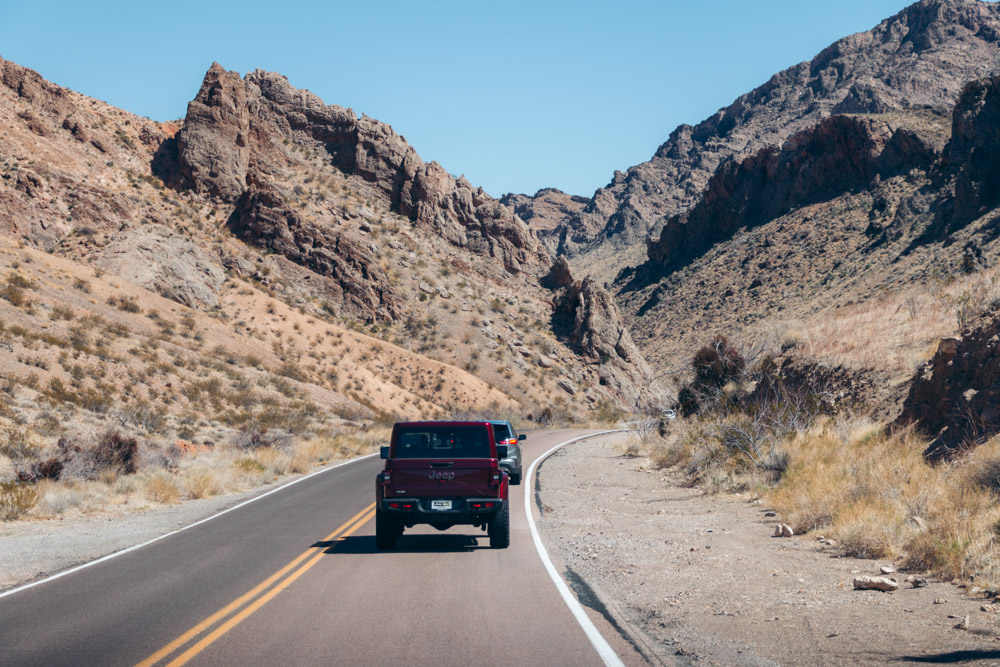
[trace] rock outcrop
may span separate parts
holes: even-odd
[[[173,181],[176,186],[189,188],[233,204],[254,185],[263,186],[278,180],[284,169],[305,159],[302,153],[321,154],[345,174],[360,177],[386,206],[444,237],[452,244],[498,260],[510,272],[538,273],[547,265],[548,255],[523,224],[508,208],[462,178],[454,178],[436,162],[424,163],[410,145],[388,125],[362,115],[359,119],[352,110],[324,104],[315,94],[292,87],[282,75],[256,70],[244,78],[213,63],[197,96],[189,105],[185,123],[177,137],[177,172]]]
[[[570,236],[568,244],[579,243],[581,239],[586,238],[586,234],[578,238],[567,226],[556,224],[561,220],[570,220],[575,218],[589,202],[588,198],[568,194],[554,188],[546,188],[538,191],[532,196],[521,194],[505,194],[501,199],[501,203],[511,207],[516,215],[520,217],[541,240],[552,253],[561,253],[568,245],[566,237]]]
[[[571,346],[591,365],[600,385],[625,404],[637,409],[654,405],[657,397],[651,387],[653,374],[638,348],[634,343],[612,295],[589,276],[580,281],[573,281],[564,258],[560,258],[548,275],[554,278],[549,284],[556,288],[554,303],[553,328],[557,334],[567,339]]]
[[[894,424],[897,428],[913,423],[920,431],[933,438],[924,454],[931,460],[941,460],[959,453],[963,447],[973,446],[1000,431],[1000,314],[994,311],[985,316],[973,327],[964,331],[961,338],[942,338],[934,356],[917,374],[912,383],[901,414]]]
[[[954,209],[952,226],[973,220],[987,211],[1000,205],[1000,76],[970,82],[964,89],[954,110],[952,136],[945,155],[945,166],[957,169],[954,190]]]
[[[225,279],[225,274],[216,258],[207,253],[191,239],[160,225],[149,225],[133,229],[121,230],[106,247],[99,250],[93,260],[95,265],[134,284],[151,290],[190,307],[202,309],[215,307],[218,303],[218,291]]]
[[[253,185],[242,194],[229,221],[230,229],[240,238],[284,256],[293,262],[331,279],[319,287],[329,301],[348,312],[364,315],[369,319],[385,319],[399,315],[401,299],[395,294],[388,275],[379,265],[374,250],[351,235],[332,226],[307,221],[285,202],[291,198],[277,186],[269,184]]]
[[[875,178],[884,178],[913,169],[929,171],[940,149],[916,132],[878,117],[858,116],[834,116],[789,138],[781,148],[767,148],[748,158],[723,164],[712,177],[701,200],[688,212],[669,218],[658,239],[648,241],[649,265],[659,270],[668,271],[702,253],[713,244],[729,238],[739,229],[758,226],[794,209],[835,197],[844,193],[867,188]]]

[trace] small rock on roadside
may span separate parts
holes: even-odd
[[[936,598],[933,600],[933,604],[938,605],[947,603],[947,599],[943,598]]]
[[[877,590],[885,592],[889,592],[897,590],[899,586],[895,580],[885,577],[880,577],[858,576],[853,581],[853,585],[855,589],[862,590]]]
[[[880,572],[885,575],[895,573],[896,571],[897,570],[893,567],[889,566],[883,566],[880,568]]]
[[[918,577],[911,575],[906,578],[906,582],[910,583],[913,588],[921,588],[927,586],[927,580],[922,577]]]
[[[775,529],[774,537],[790,537],[794,535],[794,532],[792,528],[786,524],[778,524]]]
[[[764,516],[768,518],[777,517],[777,512],[772,511],[768,511],[766,512],[765,512]]]
[[[959,623],[954,626],[955,629],[962,630],[969,630],[969,622],[970,618],[967,614]]]

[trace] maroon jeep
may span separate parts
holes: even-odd
[[[506,548],[509,544],[508,474],[499,466],[499,460],[507,456],[506,445],[496,445],[491,424],[484,422],[408,422],[394,424],[389,447],[381,447],[381,457],[387,461],[376,482],[376,547],[381,550],[393,549],[405,528],[427,523],[441,531],[456,525],[473,525],[488,532],[491,548]]]

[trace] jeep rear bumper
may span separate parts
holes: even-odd
[[[380,499],[378,509],[386,515],[392,516],[405,525],[428,524],[442,530],[455,525],[486,525],[503,506],[503,500],[496,497],[471,498],[463,497],[448,497],[444,498],[402,498]],[[433,509],[433,501],[451,501],[451,509]]]

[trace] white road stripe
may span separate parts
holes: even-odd
[[[525,511],[535,547],[549,575],[563,599],[605,664],[611,667],[624,667],[624,664],[587,615],[585,610],[556,570],[542,542],[531,512],[531,492],[534,486],[533,477],[536,465],[564,446],[583,439],[622,431],[620,428],[586,435],[566,441],[552,448],[540,456],[531,464],[525,478],[524,499]]]
[[[312,477],[343,466],[378,455],[377,452],[369,455],[354,458],[314,472],[289,482],[267,492],[209,516],[191,524],[159,536],[140,544],[132,546],[44,578],[0,593],[0,598],[5,597],[68,575],[103,562],[107,561],[137,550],[166,538],[210,521],[228,513],[291,487]]]

